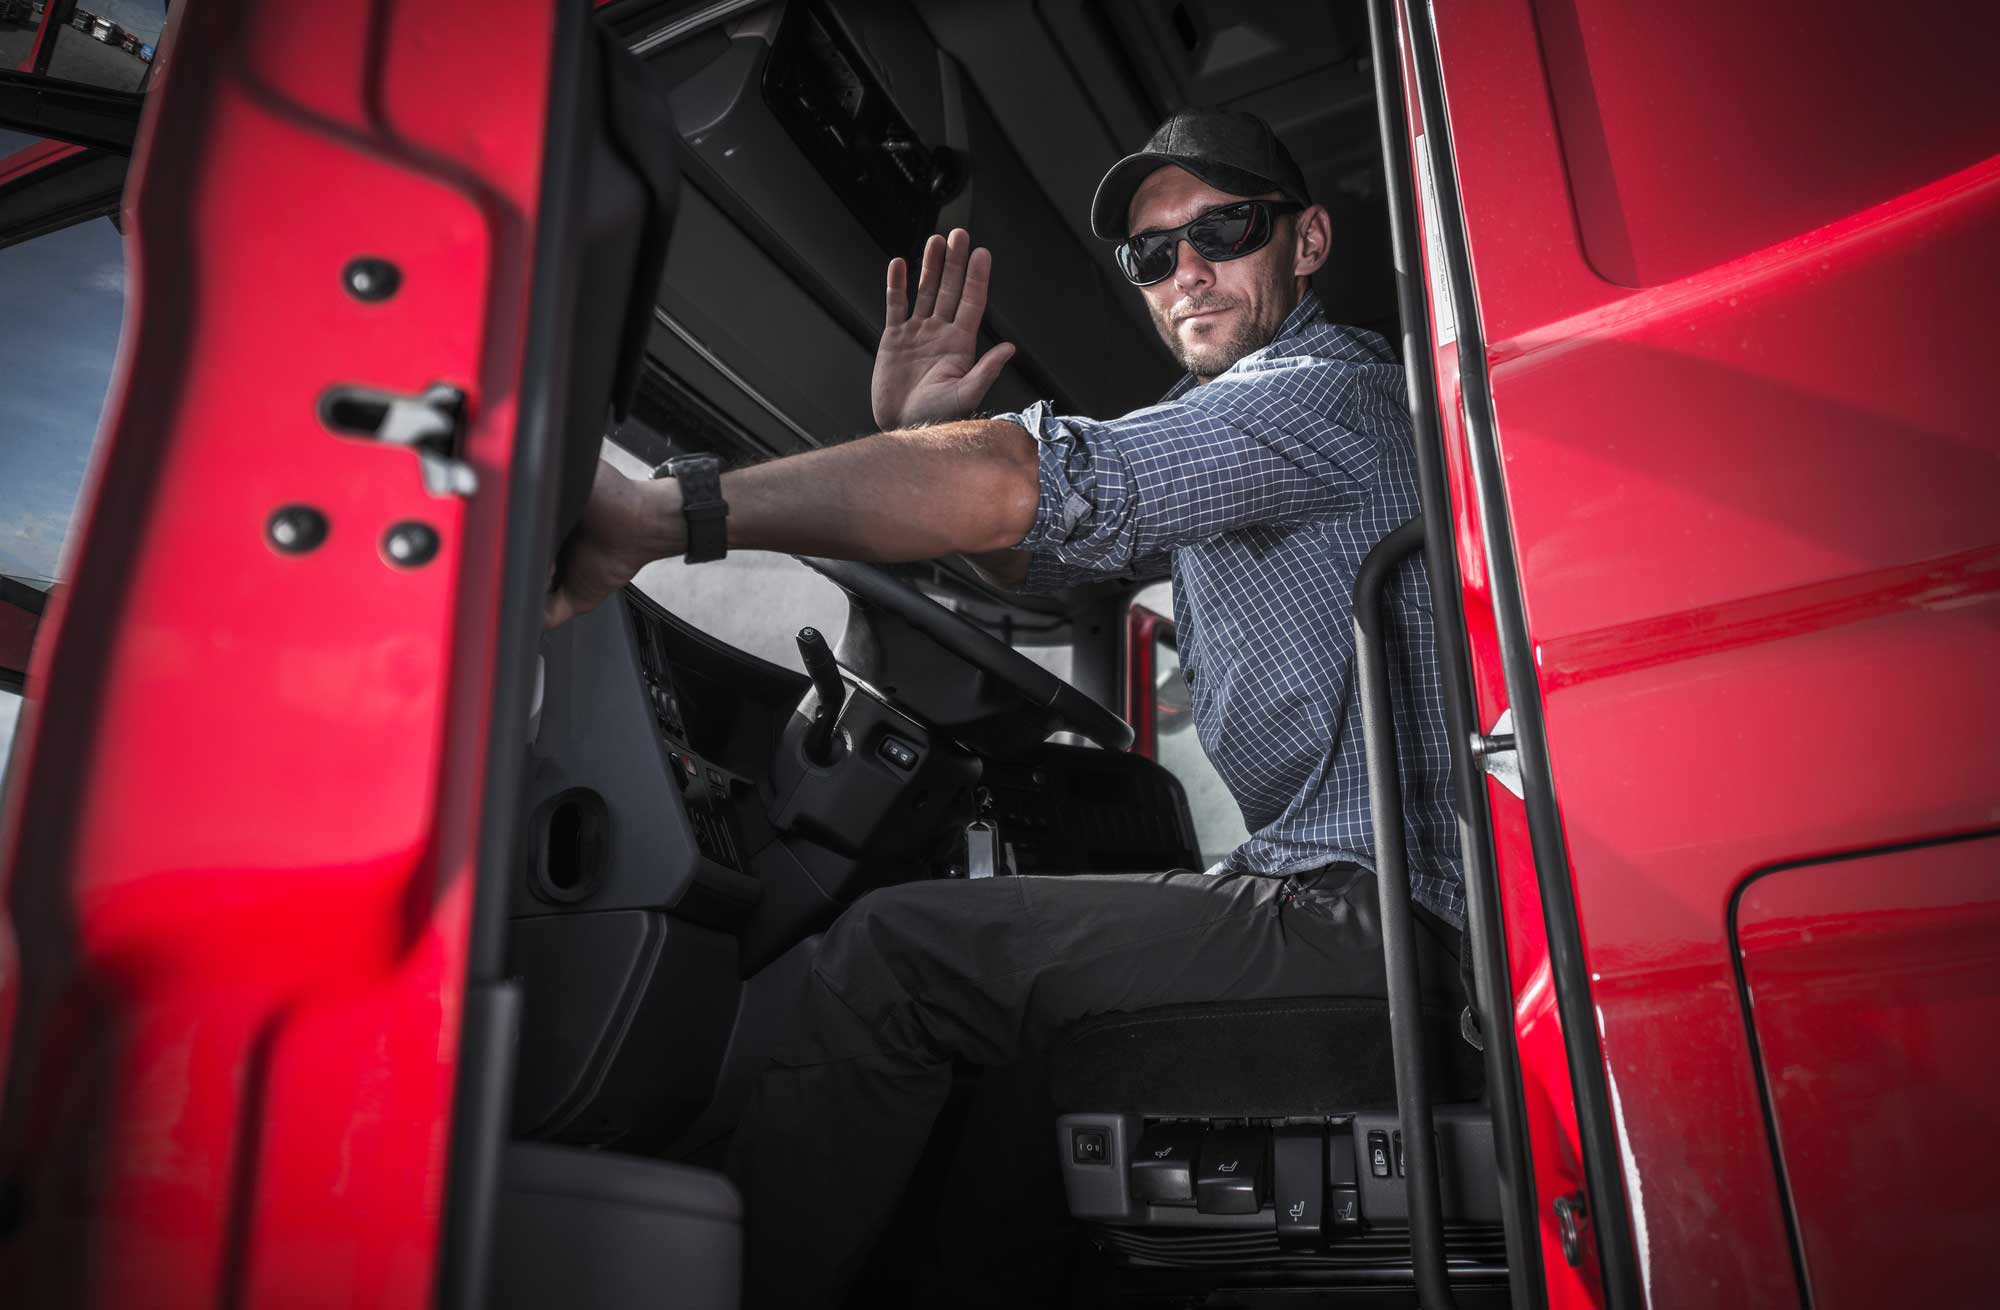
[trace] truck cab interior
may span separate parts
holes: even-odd
[[[870,889],[908,880],[1203,867],[1183,781],[1152,757],[1152,662],[1126,617],[1137,584],[1112,580],[1045,598],[996,591],[960,560],[893,568],[809,561],[844,596],[845,624],[796,639],[796,659],[768,659],[716,637],[667,582],[626,594],[544,637],[507,913],[507,968],[523,998],[492,1289],[501,1303],[609,1304],[629,1290],[670,1285],[687,1305],[733,1305],[741,1205],[716,1173],[754,1073],[788,1020],[788,1003],[826,925]],[[1240,8],[1196,1],[819,0],[691,6],[621,0],[600,12],[616,39],[602,100],[613,121],[635,76],[666,97],[672,128],[606,122],[625,159],[671,155],[672,239],[651,256],[630,222],[607,221],[605,289],[663,259],[658,295],[593,338],[609,360],[620,332],[644,346],[581,385],[632,391],[610,440],[634,467],[701,450],[738,464],[865,435],[885,262],[956,226],[995,253],[987,336],[1019,347],[987,403],[996,412],[1045,398],[1074,413],[1120,414],[1161,394],[1177,372],[1086,218],[1101,173],[1174,108],[1214,104],[1256,111],[1287,141],[1333,220],[1336,253],[1315,283],[1333,318],[1399,338],[1398,312],[1367,10],[1358,2]],[[1413,1260],[1389,1022],[1383,1001],[1328,997],[1098,1016],[1029,1067],[963,1070],[915,1185],[850,1304],[1412,1304]],[[1506,1303],[1510,1263],[1484,1065],[1457,1011],[1423,1022],[1450,1282],[1463,1304]],[[644,211],[647,172],[611,158],[591,179],[607,214]],[[560,501],[573,522],[596,442],[573,451]],[[798,619],[777,607],[763,616],[789,646]]]

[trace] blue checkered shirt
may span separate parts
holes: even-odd
[[[1000,417],[1038,437],[1041,499],[1022,548],[1032,553],[1026,589],[1045,592],[1093,577],[1172,578],[1179,653],[1201,745],[1241,807],[1250,837],[1223,861],[1227,870],[1281,876],[1345,860],[1373,868],[1373,844],[1352,624],[1352,593],[1362,559],[1387,533],[1419,511],[1403,371],[1378,335],[1332,323],[1309,293],[1267,344],[1204,385],[1186,376],[1158,403],[1110,422],[1056,415],[1043,403]],[[1413,897],[1455,924],[1463,924],[1464,904],[1444,707],[1424,565],[1419,555],[1402,566],[1389,591],[1392,683]]]

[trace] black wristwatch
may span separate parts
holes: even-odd
[[[653,477],[672,476],[680,485],[683,513],[687,529],[686,563],[712,562],[727,555],[727,507],[720,485],[721,467],[719,458],[711,454],[676,456],[654,470]]]

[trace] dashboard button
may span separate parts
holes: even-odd
[[[1383,1130],[1369,1130],[1366,1137],[1370,1174],[1376,1178],[1386,1178],[1391,1176],[1391,1162],[1388,1133]]]
[[[884,739],[879,751],[882,757],[898,767],[907,770],[914,767],[918,759],[918,752],[912,744],[898,737],[890,736]]]

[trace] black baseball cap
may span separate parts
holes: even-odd
[[[1115,241],[1127,237],[1129,204],[1144,180],[1162,166],[1177,165],[1209,185],[1233,195],[1256,196],[1275,191],[1303,206],[1311,204],[1301,171],[1288,150],[1262,119],[1245,112],[1192,108],[1175,114],[1157,129],[1141,150],[1122,159],[1102,179],[1092,204],[1091,229],[1099,238]]]

